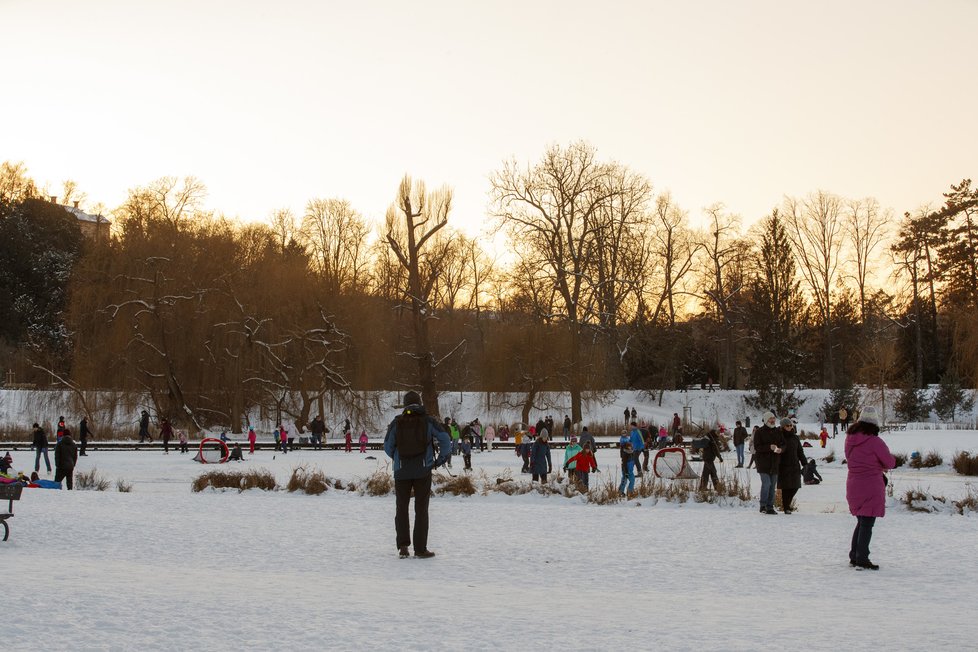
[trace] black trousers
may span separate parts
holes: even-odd
[[[80,442],[80,448],[79,455],[87,455],[86,451],[87,447],[87,436],[85,437],[81,437]]]
[[[857,516],[857,524],[853,533],[851,547],[849,555],[850,561],[857,562],[869,561],[869,546],[872,536],[873,527],[875,523],[876,517],[864,516]]]
[[[68,490],[73,490],[73,468],[64,469],[60,467],[56,469],[54,481],[59,482],[64,479]]]
[[[427,543],[429,524],[429,518],[428,513],[432,482],[432,477],[429,472],[423,478],[395,480],[396,512],[395,516],[396,544],[398,548],[410,546],[412,539],[408,511],[412,491],[414,495],[414,503],[415,519],[413,533],[414,549],[416,553],[427,550]]]
[[[793,510],[792,504],[795,496],[799,490],[798,488],[782,488],[782,507],[784,511],[789,511]]]
[[[704,461],[701,475],[701,479],[699,487],[701,491],[706,490],[709,485],[709,481],[712,481],[714,490],[718,489],[718,476],[714,461]]]

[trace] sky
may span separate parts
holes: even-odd
[[[455,190],[451,224],[474,235],[490,224],[489,176],[509,159],[532,165],[550,145],[588,141],[603,160],[615,160],[648,177],[657,192],[669,191],[696,223],[706,206],[720,202],[750,225],[789,195],[797,197],[821,189],[851,198],[874,197],[897,214],[940,202],[949,185],[978,173],[978,87],[970,78],[978,3],[973,0],[792,2],[755,0],[593,2],[524,0],[461,2],[449,0],[326,2],[227,0],[0,0],[0,60],[6,62],[0,104],[0,160],[23,161],[32,177],[58,195],[65,179],[75,180],[89,200],[112,208],[124,202],[128,190],[164,176],[196,176],[208,186],[207,208],[248,221],[267,219],[275,209],[290,208],[300,217],[309,199],[343,197],[368,218],[381,221],[404,174]]]

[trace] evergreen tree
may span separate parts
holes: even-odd
[[[943,421],[954,421],[958,411],[968,411],[974,407],[974,396],[963,388],[959,379],[952,371],[942,377],[933,400],[933,409]]]
[[[756,269],[750,282],[744,308],[751,339],[749,355],[751,366],[750,386],[758,389],[790,387],[802,380],[805,357],[799,345],[807,312],[796,271],[794,253],[783,222],[776,209],[761,222]]]
[[[922,388],[914,387],[911,382],[908,386],[901,390],[896,400],[894,407],[895,412],[898,418],[906,422],[917,422],[925,420],[928,416],[930,411],[930,407],[925,392]]]

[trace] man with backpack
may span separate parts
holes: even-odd
[[[428,510],[432,481],[432,470],[451,460],[452,441],[439,422],[427,414],[418,393],[410,390],[404,397],[404,411],[389,424],[384,443],[384,451],[393,461],[396,508],[395,522],[396,544],[401,558],[408,557],[412,538],[409,522],[408,511],[412,490],[415,498],[415,519],[413,537],[415,556],[419,558],[431,558],[435,553],[427,549],[428,523]]]

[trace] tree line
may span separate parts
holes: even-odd
[[[469,390],[520,396],[525,414],[554,390],[569,392],[574,422],[581,421],[583,399],[613,388],[673,389],[699,383],[757,390],[762,403],[802,385],[842,388],[855,384],[920,388],[947,379],[973,386],[978,378],[978,191],[966,178],[943,193],[941,203],[896,216],[873,198],[845,198],[823,190],[785,199],[748,228],[720,203],[704,208],[701,227],[667,192],[656,192],[650,180],[581,142],[549,147],[537,162],[506,161],[489,176],[492,235],[503,237],[505,252],[452,228],[452,189],[429,189],[421,180],[402,179],[379,229],[343,198],[311,198],[301,215],[279,209],[264,223],[240,223],[205,208],[206,188],[199,179],[166,177],[130,190],[124,204],[112,210],[111,238],[83,238],[72,214],[46,200],[22,164],[3,163],[0,174],[0,365],[19,382],[134,391],[151,396],[159,413],[192,427],[224,422],[240,429],[247,411],[257,404],[306,422],[328,396],[359,406],[371,390],[417,388],[436,414],[440,391]],[[77,185],[67,181],[64,194],[78,195]]]

